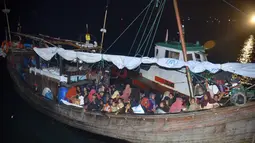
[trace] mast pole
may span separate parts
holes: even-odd
[[[101,44],[100,54],[102,52],[103,48],[104,36],[106,32],[106,29],[105,29],[107,17],[108,11],[108,2],[107,0],[106,10],[105,11],[104,20],[103,27],[100,31],[102,32],[102,37],[101,42],[100,46]]]
[[[11,42],[11,33],[10,35],[11,31],[10,33],[10,27],[9,23],[8,14],[10,11],[10,9],[7,9],[6,5],[6,1],[4,0],[4,5],[5,9],[1,10],[5,13],[6,17],[7,24],[8,30],[8,34],[10,42]]]
[[[179,11],[178,6],[177,0],[173,0],[174,7],[176,16],[177,23],[180,37],[182,49],[184,61],[187,62],[187,55],[186,46],[184,38],[182,25],[181,23]],[[186,71],[188,83],[189,86],[190,96],[193,97],[193,89],[192,84],[191,77],[188,66],[186,66]]]
[[[5,28],[5,39],[7,42],[8,38],[8,34],[6,26]]]

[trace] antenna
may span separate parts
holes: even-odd
[[[10,11],[10,9],[7,9],[6,5],[6,1],[4,0],[4,8],[6,9],[2,9],[2,12],[4,12],[6,16],[6,18],[8,29],[8,33],[10,42],[11,42],[11,38],[10,29],[9,23],[8,14]]]
[[[86,24],[86,29],[88,34],[89,33],[88,30],[88,24]]]
[[[106,27],[107,14],[108,10],[109,0],[107,0],[107,3],[105,13],[103,27],[100,31],[102,32],[101,46],[100,54],[102,51],[104,39],[104,36],[106,32],[105,25]]]

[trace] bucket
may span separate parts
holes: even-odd
[[[48,92],[45,94],[45,98],[51,100],[53,100],[53,96],[52,92]]]
[[[48,87],[47,88],[46,86],[42,92],[42,96],[43,96],[47,99],[53,100],[53,95],[51,91]]]
[[[68,88],[64,87],[60,87],[58,93],[58,103],[61,103],[61,99],[63,99],[64,100],[67,92],[68,90]]]

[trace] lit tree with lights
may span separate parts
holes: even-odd
[[[237,60],[238,62],[243,63],[250,63],[252,60],[253,56],[254,40],[254,36],[252,35],[250,35],[249,39],[245,41],[243,49],[242,48],[240,56]],[[250,80],[250,78],[246,77],[242,77],[241,79],[241,83],[243,83],[248,84]],[[237,78],[238,76],[239,75],[233,74],[233,78]]]

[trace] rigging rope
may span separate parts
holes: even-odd
[[[149,56],[150,51],[152,47],[152,43],[153,43],[156,35],[156,31],[157,32],[160,21],[163,14],[164,9],[166,1],[167,0],[164,0],[162,9],[161,10],[160,17],[159,15],[158,23],[157,23],[155,31],[152,39],[150,44],[149,49],[147,53],[147,56]]]
[[[136,54],[138,50],[139,52],[140,50],[142,47],[143,46],[140,47],[142,41],[146,32],[148,26],[150,22],[153,12],[155,8],[155,5],[154,5],[148,20],[144,31],[142,35],[142,39],[141,37],[140,41],[138,45],[138,49],[137,47]],[[148,32],[148,34],[149,34],[149,33]],[[145,39],[145,41],[146,41],[146,40]]]
[[[114,42],[106,49],[104,53],[106,53],[117,41],[129,28],[140,16],[150,5],[153,1],[153,0],[143,9],[143,11],[129,24],[128,27],[119,35],[121,36],[118,36]]]
[[[142,48],[146,42],[146,40],[148,44],[149,41],[149,39],[148,41],[149,35],[150,37],[156,22],[158,18],[159,14],[163,7],[163,2],[160,7],[160,10],[158,12],[154,21],[148,34],[145,39],[145,40],[142,45],[140,49],[139,47],[139,50],[136,54],[135,56],[140,53],[140,52]],[[146,50],[147,49],[145,49],[142,55],[143,57],[144,55],[144,54]]]
[[[236,7],[225,0],[221,0],[230,6],[243,14],[247,16],[247,14]]]
[[[138,36],[144,22],[148,12],[150,8],[148,7],[144,16],[141,24],[136,35],[134,40],[129,51],[128,56],[130,54],[132,50]],[[152,1],[153,1],[154,0],[152,0]],[[151,3],[150,2],[150,4],[151,4]]]
[[[161,12],[162,11],[163,11],[164,4],[163,2],[160,6],[160,10],[159,8],[157,15],[155,19],[155,21],[153,25],[153,27],[154,29],[157,19],[158,21],[158,17]],[[152,28],[152,32],[151,30],[152,33],[151,33],[147,42],[145,46],[145,48],[143,52],[143,57],[146,51],[146,49],[148,45],[152,40],[153,43],[153,39],[149,39],[151,38],[151,34],[153,33],[153,30]],[[157,27],[155,30],[155,34],[157,31]],[[160,20],[160,19],[159,18],[159,20]],[[158,22],[159,24],[159,21]],[[157,23],[157,25],[158,25],[158,24]]]

